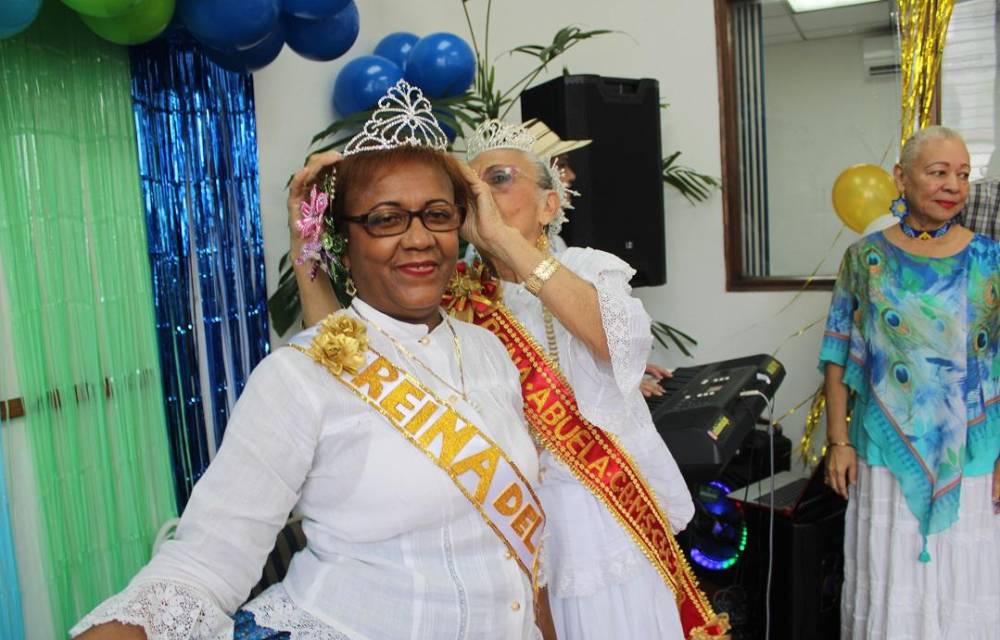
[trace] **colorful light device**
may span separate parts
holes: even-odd
[[[697,515],[691,530],[691,560],[703,568],[714,571],[723,571],[729,569],[738,561],[746,547],[748,536],[748,531],[743,516],[742,509],[733,501],[726,497],[732,489],[720,481],[712,481],[700,487],[697,493],[697,499],[704,513]]]

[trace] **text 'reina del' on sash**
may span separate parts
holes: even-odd
[[[512,554],[535,588],[544,513],[539,500],[527,479],[505,452],[475,425],[406,371],[398,367],[368,345],[365,324],[342,312],[326,317],[309,346],[292,345],[326,368],[329,373],[385,418],[388,423],[450,477],[459,491],[468,499]]]
[[[715,614],[674,537],[665,513],[634,461],[614,437],[586,420],[580,412],[572,390],[560,372],[526,329],[499,300],[499,288],[479,262],[468,265],[461,263],[442,303],[451,314],[488,329],[502,341],[519,372],[526,416],[536,435],[549,452],[570,468],[576,478],[602,502],[654,566],[674,594],[686,637],[695,640],[723,637],[729,629],[728,616]]]

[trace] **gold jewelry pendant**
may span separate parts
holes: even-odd
[[[535,242],[535,245],[538,250],[544,253],[548,252],[550,244],[547,234],[543,228],[543,231],[538,237]]]

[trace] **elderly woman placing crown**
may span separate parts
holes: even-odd
[[[533,607],[544,514],[533,485],[538,477],[538,455],[524,421],[518,375],[501,344],[487,330],[443,315],[439,304],[457,263],[460,229],[471,193],[461,166],[443,151],[446,141],[420,92],[401,81],[380,103],[380,109],[349,144],[335,172],[310,190],[300,222],[303,256],[317,258],[325,269],[347,269],[356,295],[350,308],[330,315],[260,362],[234,409],[223,444],[185,509],[177,532],[122,592],[101,604],[72,630],[86,638],[302,638],[325,640],[376,640],[465,638],[502,640],[540,638]],[[286,579],[244,604],[281,527],[292,510],[301,515],[308,546],[294,556]]]
[[[673,538],[693,516],[693,503],[673,458],[655,430],[639,389],[652,339],[649,317],[629,289],[633,269],[613,255],[587,248],[570,248],[552,256],[549,242],[564,221],[569,199],[552,158],[531,152],[536,140],[524,126],[488,120],[467,139],[469,165],[464,174],[475,202],[462,232],[485,259],[485,263],[461,264],[442,303],[453,315],[487,328],[501,340],[518,370],[525,414],[541,452],[542,484],[539,493],[548,518],[542,566],[556,630],[561,639],[718,637],[725,633],[728,622],[712,613]],[[318,321],[333,299],[322,281],[300,277],[306,323]],[[337,160],[331,155],[313,160],[317,165]]]

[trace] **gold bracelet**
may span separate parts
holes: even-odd
[[[549,256],[540,262],[524,282],[525,289],[533,295],[537,296],[543,286],[559,268],[560,264],[555,257]]]
[[[828,447],[832,446],[836,446],[849,447],[853,449],[855,448],[851,442],[847,441],[828,441],[827,444]]]

